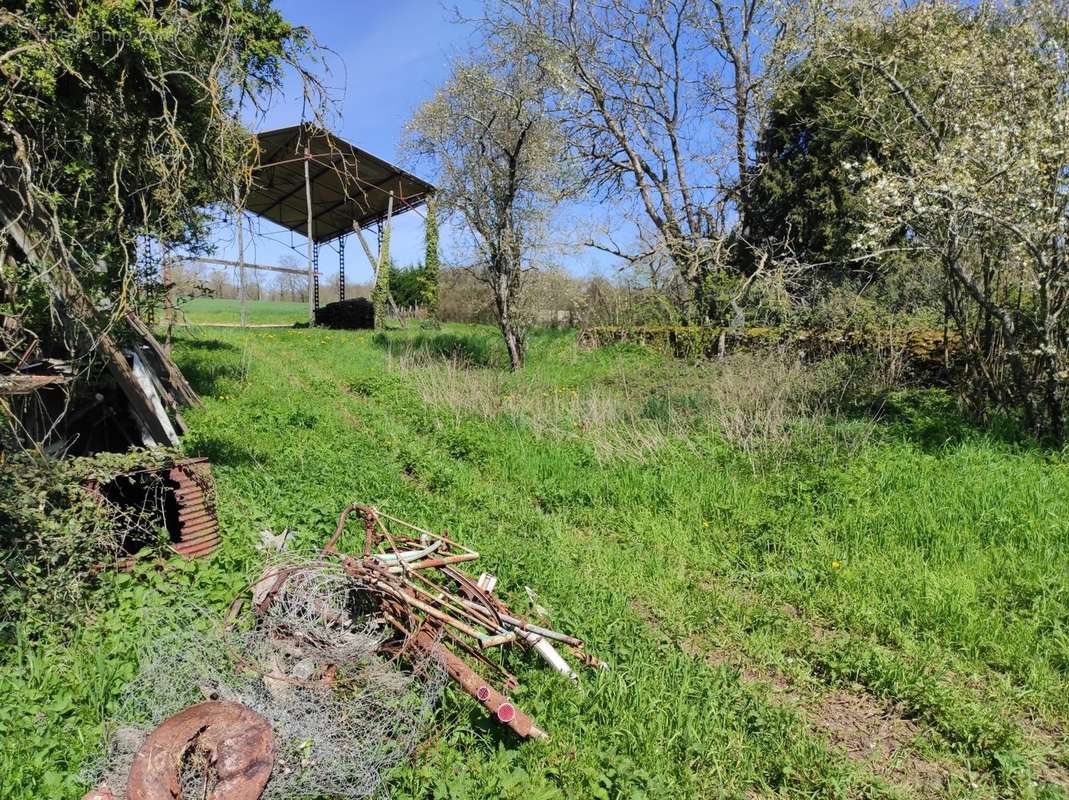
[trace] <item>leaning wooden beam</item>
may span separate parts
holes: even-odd
[[[377,259],[374,255],[366,239],[363,234],[363,231],[358,222],[353,220],[353,228],[373,270],[373,279],[377,282]]]
[[[368,243],[358,222],[354,219],[353,224],[353,228],[373,270],[373,284],[377,283],[379,266],[379,260],[373,253]],[[399,310],[393,297],[392,289],[388,292],[387,299],[395,316],[399,316]],[[387,224],[392,224],[392,192],[388,208]]]
[[[315,301],[313,288],[315,277],[313,273],[314,263],[314,220],[312,194],[312,186],[309,168],[310,152],[306,143],[304,151],[304,176],[306,200],[307,220],[306,224],[307,246],[308,307],[309,327],[315,327]]]
[[[165,375],[166,383],[178,402],[191,406],[202,406],[203,402],[144,322],[135,314],[131,312],[127,316],[127,320],[133,330],[142,338],[143,342],[149,349],[153,357],[154,365]]]

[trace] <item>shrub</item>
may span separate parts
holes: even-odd
[[[30,624],[32,629],[56,621],[74,621],[95,583],[96,574],[128,553],[131,543],[150,544],[154,535],[162,542],[165,535],[161,516],[156,527],[153,507],[131,511],[104,500],[86,486],[91,481],[103,487],[121,474],[138,468],[163,466],[175,457],[174,452],[136,450],[122,454],[103,454],[88,458],[50,460],[25,452],[10,456],[0,473],[0,558],[6,578],[0,600],[0,639],[8,639],[19,622]]]
[[[752,327],[744,329],[710,328],[687,326],[661,326],[629,327],[599,326],[587,329],[581,336],[585,342],[595,347],[623,343],[632,343],[683,359],[695,360],[737,353],[752,353],[786,347],[808,361],[830,358],[841,354],[874,355],[885,369],[887,378],[893,384],[912,379],[944,383],[961,367],[960,337],[937,330],[898,330],[875,327],[851,328],[815,328],[800,330],[785,328]]]
[[[779,335],[775,329],[765,328],[754,328],[731,330],[724,328],[689,326],[647,326],[633,327],[600,326],[587,329],[583,335],[586,341],[596,346],[604,346],[615,343],[633,343],[652,348],[664,353],[686,359],[695,359],[720,355],[722,336],[724,351],[754,350],[775,342]]]

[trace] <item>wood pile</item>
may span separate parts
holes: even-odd
[[[374,304],[365,298],[356,298],[330,303],[320,308],[315,311],[315,325],[335,329],[372,329],[374,325]]]

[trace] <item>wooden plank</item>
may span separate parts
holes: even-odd
[[[105,331],[94,333],[90,325],[96,314],[92,304],[74,273],[62,258],[54,258],[52,267],[40,272],[59,308],[66,311],[68,328],[73,330],[88,350],[96,349],[103,357],[109,371],[127,398],[132,412],[155,441],[162,443],[171,442],[171,434],[158,417],[149,398],[143,392],[124,355],[113,338]],[[9,219],[0,211],[4,226],[16,245],[32,263],[40,266],[43,262],[26,232],[18,222]]]
[[[309,327],[314,327],[315,321],[314,275],[313,270],[314,259],[313,255],[314,243],[314,222],[311,181],[309,167],[310,152],[307,143],[304,150],[305,159],[304,164],[304,177],[306,197],[307,219],[307,260],[308,282],[308,321]]]
[[[0,376],[0,395],[26,395],[48,386],[65,384],[71,381],[71,377],[60,375],[15,374]]]

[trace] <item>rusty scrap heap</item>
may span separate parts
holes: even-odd
[[[342,512],[335,531],[316,559],[286,559],[269,565],[251,587],[251,614],[241,614],[245,597],[235,600],[226,624],[204,634],[194,625],[181,625],[171,636],[153,638],[143,656],[140,673],[127,687],[110,730],[107,754],[90,772],[99,785],[87,798],[142,800],[183,797],[212,798],[370,797],[381,791],[385,774],[408,757],[425,732],[447,676],[521,738],[547,735],[503,693],[518,683],[490,654],[496,648],[518,645],[535,651],[555,669],[575,681],[577,676],[556,646],[566,647],[580,664],[602,666],[584,652],[580,640],[523,619],[494,594],[496,577],[484,573],[475,578],[460,568],[480,557],[446,535],[423,529],[365,505],[353,504]],[[362,520],[361,545],[356,556],[340,549],[350,518],[354,513]]]
[[[583,643],[575,637],[534,624],[517,615],[493,593],[497,577],[483,573],[476,579],[460,569],[459,564],[478,560],[479,554],[451,540],[445,533],[433,533],[365,505],[353,504],[342,512],[335,532],[324,547],[324,553],[340,559],[345,572],[377,594],[382,617],[403,639],[403,648],[413,647],[428,653],[439,652],[449,676],[504,724],[523,737],[541,737],[546,734],[464,660],[465,655],[495,676],[504,688],[515,688],[517,679],[485,655],[488,649],[516,643],[533,649],[557,671],[577,681],[575,673],[553,644],[565,645],[580,663],[590,666],[605,666],[583,651]],[[342,552],[337,547],[352,512],[362,515],[364,526],[363,550],[359,558]],[[396,526],[392,533],[385,520]]]

